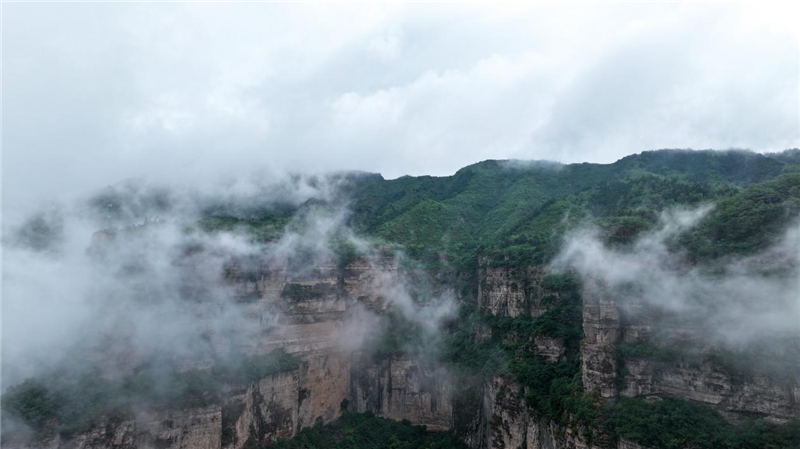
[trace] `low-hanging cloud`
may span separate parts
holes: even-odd
[[[674,239],[698,223],[711,209],[710,205],[694,209],[674,209],[663,212],[658,226],[640,236],[628,247],[609,247],[596,228],[583,228],[566,234],[563,248],[552,264],[557,268],[575,270],[587,279],[598,281],[607,288],[623,309],[633,314],[640,313],[642,305],[672,319],[674,323],[700,331],[707,344],[720,344],[732,347],[741,347],[775,337],[800,338],[800,224],[791,225],[780,240],[754,256],[726,259],[723,264],[707,264],[693,265],[674,248]]]
[[[367,349],[386,331],[386,312],[395,312],[423,331],[429,352],[435,349],[440,323],[456,309],[452,291],[432,292],[420,270],[408,269],[412,276],[397,270],[405,258],[397,249],[357,235],[348,225],[348,203],[340,189],[348,174],[309,176],[286,176],[240,188],[199,191],[128,182],[107,188],[79,203],[64,204],[21,221],[17,226],[6,224],[4,240],[3,387],[54,370],[81,371],[93,366],[112,376],[128,374],[157,359],[180,370],[209,368],[216,358],[234,353],[258,351],[266,333],[283,321],[280,308],[264,306],[255,315],[248,305],[237,302],[237,288],[228,276],[230,267],[245,260],[244,270],[272,264],[285,271],[288,279],[315,279],[317,269],[342,256],[342,251],[351,251],[372,274],[363,288],[382,299],[381,310],[371,310],[356,302],[350,305],[333,343],[348,351]],[[287,224],[278,229],[278,239],[263,243],[237,228],[208,232],[196,224],[206,211],[223,207],[245,214],[291,207]],[[267,298],[270,303],[281,298]]]

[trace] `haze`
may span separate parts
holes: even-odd
[[[3,215],[40,206],[40,201],[80,195],[130,177],[201,186],[223,177],[238,177],[257,168],[268,172],[358,169],[395,177],[407,174],[447,175],[467,164],[488,158],[547,159],[563,162],[609,162],[630,153],[659,148],[746,148],[764,152],[800,146],[798,43],[791,10],[735,4],[544,4],[497,7],[489,4],[305,4],[5,3],[3,9]]]

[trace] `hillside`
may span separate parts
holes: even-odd
[[[479,252],[513,253],[521,262],[546,262],[556,251],[559,237],[569,225],[591,221],[603,227],[612,241],[625,242],[655,224],[659,212],[669,207],[688,206],[724,200],[722,210],[714,211],[703,225],[707,232],[716,232],[715,239],[725,241],[740,240],[741,248],[703,248],[691,249],[708,258],[730,252],[745,253],[767,243],[772,230],[783,227],[797,212],[797,188],[800,165],[793,150],[766,155],[742,151],[717,151],[659,150],[626,157],[612,164],[569,164],[523,161],[485,161],[466,167],[449,177],[409,176],[387,181],[379,175],[360,174],[344,175],[341,194],[350,212],[348,221],[357,232],[402,245],[411,254],[436,260],[438,255],[446,254],[452,263]],[[241,225],[258,239],[276,238],[278,234],[264,235],[262,229],[283,229],[288,210],[277,216],[270,210],[264,216],[252,211],[241,217],[214,214],[203,222],[206,229],[229,229]],[[733,217],[741,220],[734,229],[723,225]],[[759,222],[745,222],[745,215]]]
[[[170,264],[180,269],[178,296],[209,325],[195,341],[203,350],[157,369],[145,363],[114,379],[92,370],[72,378],[50,374],[8,388],[3,397],[4,430],[33,433],[8,442],[24,447],[248,447],[376,447],[573,448],[800,448],[800,320],[797,316],[798,224],[800,217],[800,161],[795,150],[772,154],[737,151],[658,150],[629,156],[609,165],[489,160],[462,168],[452,176],[385,179],[378,174],[338,173],[317,180],[335,186],[332,195],[296,203],[205,204],[200,221],[178,224],[186,240],[168,250]],[[149,241],[148,232],[158,232],[161,222],[99,231],[89,255],[104,264]],[[229,256],[211,246],[231,232],[258,249]],[[219,258],[225,289],[215,290],[195,267]],[[226,300],[235,306],[235,324],[218,331],[207,323]],[[126,196],[109,190],[90,204],[109,210],[129,210]],[[169,195],[159,192],[155,201],[136,201],[168,212]],[[138,263],[120,263],[127,275],[153,276]],[[438,434],[361,413],[428,426]],[[148,384],[156,377],[168,378],[167,393]]]

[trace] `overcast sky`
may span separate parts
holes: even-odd
[[[306,170],[361,169],[393,177],[409,174],[449,175],[464,165],[491,158],[549,159],[565,162],[610,162],[628,154],[657,148],[748,148],[764,152],[800,146],[798,35],[792,28],[799,11],[734,4],[627,3],[512,6],[468,4],[308,4],[4,3],[2,23],[3,199],[4,208],[89,191],[128,177],[143,177],[160,182],[205,183],[216,177],[255,170]]]

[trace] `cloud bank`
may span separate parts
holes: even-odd
[[[372,351],[389,330],[385,313],[393,312],[408,325],[419,330],[422,343],[409,342],[405,350],[430,353],[436,350],[441,323],[455,313],[456,301],[451,289],[432,287],[425,273],[406,260],[401,252],[356,235],[348,226],[347,200],[339,190],[342,179],[337,174],[314,177],[297,176],[268,180],[205,192],[177,190],[129,181],[109,188],[83,202],[63,204],[24,221],[18,228],[7,224],[4,239],[3,316],[2,341],[2,383],[4,389],[27,378],[55,371],[70,373],[97,368],[108,376],[126,376],[149,364],[179,370],[210,368],[219,358],[250,356],[281,347],[281,326],[293,323],[281,307],[292,308],[303,300],[283,298],[284,292],[267,290],[264,298],[242,298],[250,278],[276,275],[279,282],[325,282],[324,270],[339,266],[343,257],[357,257],[367,273],[357,288],[377,298],[380,310],[364,306],[357,294],[344,299],[337,291],[305,305],[336,317],[340,300],[348,303],[341,323],[336,322],[329,343],[347,351]],[[202,212],[224,206],[246,213],[249,208],[261,213],[290,208],[271,241],[259,241],[242,229],[210,230],[196,223]]]
[[[800,225],[794,224],[775,245],[753,256],[725,260],[720,264],[692,265],[670,246],[671,241],[700,221],[711,208],[706,206],[696,209],[674,209],[663,212],[659,226],[639,237],[629,248],[607,247],[596,228],[584,228],[567,234],[561,251],[552,264],[559,269],[574,269],[586,279],[598,281],[609,290],[622,309],[633,316],[640,314],[649,315],[657,329],[659,320],[666,320],[674,326],[696,330],[700,333],[703,344],[740,348],[778,338],[790,338],[794,343],[800,340]]]
[[[359,169],[394,177],[407,174],[446,175],[469,163],[488,158],[550,159],[562,162],[609,162],[633,152],[670,147],[717,148],[737,147],[765,151],[800,146],[798,42],[792,11],[773,5],[657,3],[629,4],[510,5],[482,4],[294,4],[14,3],[3,6],[3,196],[6,212],[49,198],[88,191],[132,176],[202,186],[222,176],[235,178],[256,168],[271,172]]]

